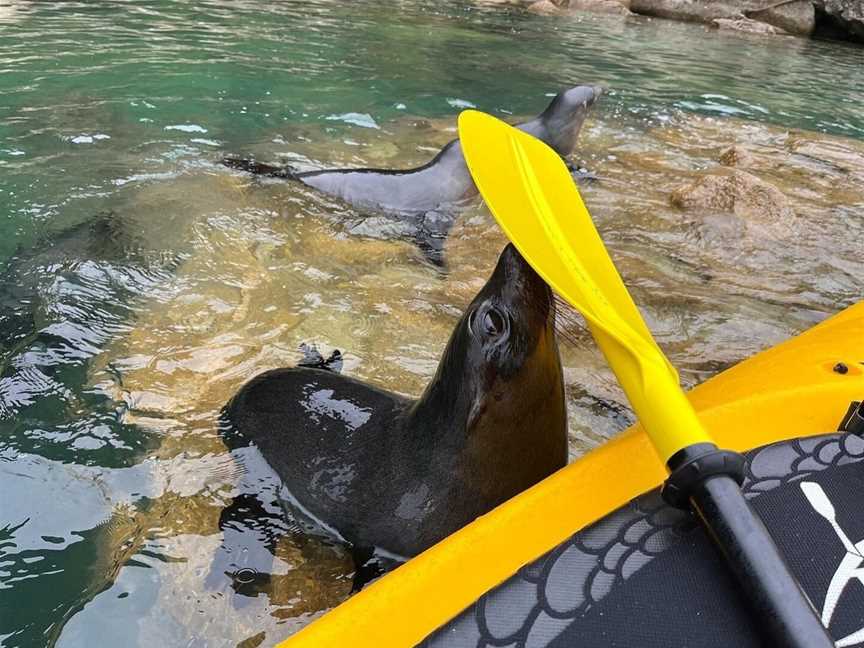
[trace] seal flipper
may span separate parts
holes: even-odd
[[[598,175],[586,168],[568,164],[568,169],[570,172],[572,178],[579,183],[587,182],[589,183],[601,180]]]
[[[334,373],[341,373],[343,365],[343,358],[341,352],[337,349],[332,352],[329,357],[325,359],[318,350],[316,346],[302,343],[299,348],[303,352],[304,356],[297,364],[298,367],[304,367],[321,369],[330,371]]]
[[[585,167],[578,166],[571,161],[565,156],[561,155],[561,159],[565,164],[572,178],[578,182],[585,181],[593,182],[599,180],[599,176]]]
[[[359,592],[367,585],[398,566],[404,563],[404,560],[398,560],[394,558],[386,557],[376,552],[374,548],[354,545],[350,549],[355,566],[355,570],[352,585],[351,594]]]
[[[255,495],[239,494],[233,498],[231,504],[222,510],[219,520],[219,526],[223,539],[215,556],[205,583],[207,589],[221,589],[221,585],[227,581],[234,592],[242,597],[255,598],[269,587],[276,545],[283,532],[284,523],[280,516],[267,511],[262,503]],[[244,598],[235,598],[234,605],[238,608],[244,606]]]
[[[445,270],[446,266],[444,258],[444,247],[456,218],[456,212],[440,209],[428,211],[421,215],[417,228],[411,239],[423,254],[424,258],[438,269]]]
[[[444,258],[444,245],[446,237],[437,237],[426,236],[423,232],[419,232],[413,237],[412,241],[419,249],[422,253],[425,260],[440,270],[446,270],[446,264]]]
[[[220,161],[223,166],[233,169],[250,173],[254,175],[284,179],[297,180],[297,172],[289,166],[280,167],[259,163],[251,159],[225,157]]]

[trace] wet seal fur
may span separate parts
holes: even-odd
[[[419,399],[409,399],[325,369],[305,367],[279,369],[263,373],[242,387],[224,410],[229,447],[253,443],[284,483],[290,509],[301,509],[356,547],[374,547],[404,558],[415,555],[565,465],[568,453],[564,387],[555,330],[555,307],[550,290],[510,244],[506,246],[490,279],[463,313],[445,349],[436,374]]]
[[[272,166],[249,159],[226,157],[221,162],[228,167],[257,175],[299,181],[326,194],[338,197],[361,210],[382,213],[396,217],[405,224],[403,235],[413,240],[434,264],[443,266],[443,245],[460,208],[478,192],[466,165],[459,140],[452,140],[427,164],[413,169],[397,170],[368,168],[323,170],[298,173],[289,167]],[[599,87],[577,86],[558,94],[539,116],[516,127],[545,142],[563,157],[570,155],[590,107],[603,91]]]

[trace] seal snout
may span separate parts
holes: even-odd
[[[511,242],[505,248],[500,256],[495,275],[499,275],[498,288],[503,300],[518,311],[527,306],[535,312],[548,315],[549,306],[552,300],[550,288],[518,251]]]
[[[520,279],[527,276],[533,276],[538,278],[534,270],[522,256],[512,243],[508,243],[502,252],[499,258],[498,266],[504,269],[507,280]]]
[[[564,94],[564,98],[567,105],[574,109],[583,107],[588,109],[603,93],[603,88],[600,86],[581,85],[567,90]]]

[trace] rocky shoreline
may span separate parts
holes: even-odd
[[[824,37],[864,43],[864,0],[501,0],[502,4],[519,5],[532,12],[551,15],[585,11],[626,15],[639,14],[654,17],[691,22],[697,22],[721,29],[730,29],[752,33],[790,35],[806,37]]]

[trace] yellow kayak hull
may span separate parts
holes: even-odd
[[[284,648],[344,646],[385,648],[414,646],[519,569],[580,530],[639,495],[660,485],[667,475],[646,435],[638,424],[404,564],[280,644]],[[835,431],[850,402],[864,398],[864,301],[799,335],[738,364],[691,390],[687,395],[705,427],[720,447],[742,451],[786,439]],[[846,371],[835,369],[841,362]]]

